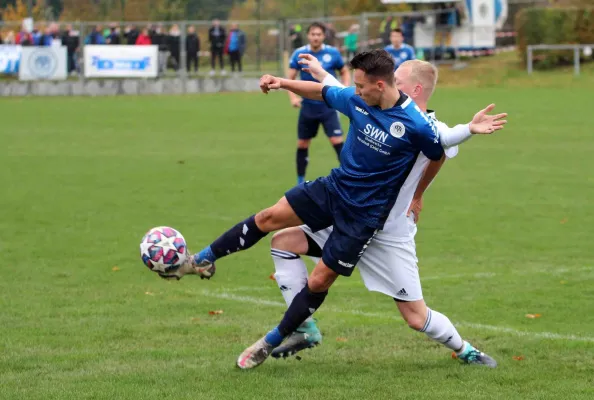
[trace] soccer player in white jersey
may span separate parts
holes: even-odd
[[[391,213],[383,228],[369,245],[357,266],[368,289],[386,294],[394,299],[403,318],[412,329],[424,333],[430,338],[453,350],[459,359],[467,363],[479,364],[495,367],[497,363],[492,358],[480,352],[463,340],[449,319],[444,315],[427,307],[423,299],[417,264],[414,238],[417,229],[416,224],[422,205],[422,195],[439,171],[446,157],[451,159],[457,155],[458,146],[447,148],[441,160],[431,161],[421,153],[401,189],[394,208],[398,213]],[[271,253],[276,270],[275,278],[288,307],[294,296],[307,284],[308,272],[306,266],[300,255],[308,255],[317,260],[326,241],[332,231],[332,226],[314,233],[308,226],[287,228],[276,233],[271,241]],[[395,73],[396,86],[411,97],[423,111],[427,111],[427,103],[433,93],[437,80],[437,70],[431,63],[415,60],[404,62]],[[321,342],[322,336],[314,320],[310,316],[299,328],[271,353],[271,357],[288,357],[304,349],[313,347]],[[301,62],[315,78],[327,85],[341,86],[338,81],[333,81],[313,57],[303,56]],[[496,116],[490,116],[481,111],[471,122],[473,132],[479,132],[487,128],[496,120]],[[438,128],[447,135],[448,126],[436,120]],[[469,138],[470,126],[463,126],[456,129],[466,130]]]

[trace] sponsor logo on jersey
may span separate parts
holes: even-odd
[[[356,111],[357,111],[367,116],[369,115],[369,113],[360,107],[359,106],[355,106]]]
[[[401,122],[394,122],[390,127],[390,133],[393,137],[398,138],[400,138],[404,136],[405,132],[405,127],[403,123]]]
[[[388,134],[382,130],[370,124],[366,124],[365,128],[362,132],[367,136],[380,142],[385,143],[388,137]]]

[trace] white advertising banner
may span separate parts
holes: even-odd
[[[84,71],[85,77],[92,78],[134,78],[132,77],[144,78],[157,77],[158,73],[158,46],[154,45],[146,46],[106,45],[88,45],[84,47]]]
[[[19,80],[25,81],[36,80],[63,80],[67,78],[67,50],[65,46],[30,47],[25,45],[22,50],[19,72]]]

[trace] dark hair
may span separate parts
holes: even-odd
[[[354,56],[350,63],[350,67],[353,69],[360,69],[368,76],[375,79],[380,79],[385,81],[389,84],[392,84],[394,80],[395,63],[393,57],[386,51],[382,49],[376,49],[374,50],[362,52]]]
[[[326,33],[326,29],[325,25],[319,22],[314,22],[308,27],[307,32],[308,33],[309,33],[311,29],[317,28],[321,29],[324,34]]]
[[[396,29],[392,29],[391,32],[391,33],[395,32],[398,33],[403,34],[403,31],[399,28],[394,28]]]

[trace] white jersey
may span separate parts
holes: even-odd
[[[396,201],[384,225],[383,229],[378,232],[376,236],[387,242],[397,243],[410,241],[414,239],[417,229],[413,218],[406,217],[415,192],[425,169],[430,161],[424,154],[420,153],[410,173],[402,186]],[[468,125],[458,125],[454,128],[450,128],[444,123],[436,119],[434,112],[428,111],[427,113],[435,122],[439,132],[446,157],[451,158],[455,157],[458,153],[458,144],[470,138],[470,131]],[[345,87],[329,73],[322,82],[323,85]],[[326,229],[332,229],[332,227]]]
[[[387,240],[393,242],[406,242],[414,239],[417,229],[413,219],[407,217],[408,210],[423,173],[430,161],[426,156],[420,153],[410,173],[402,186],[396,201],[386,221],[382,230],[378,232],[378,236],[381,236],[383,240]],[[435,120],[440,134],[449,128],[446,124],[436,119],[433,111],[427,114]],[[444,149],[447,158],[454,158],[458,153],[458,145]]]

